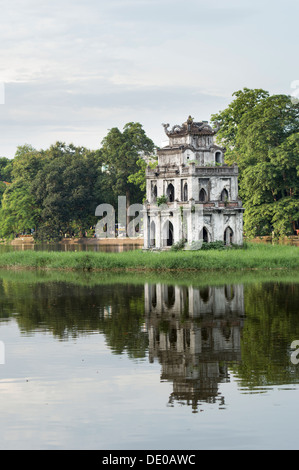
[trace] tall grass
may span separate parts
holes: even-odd
[[[205,271],[257,269],[299,269],[299,248],[294,246],[276,245],[248,244],[245,248],[239,249],[187,251],[147,252],[140,250],[117,253],[95,252],[63,252],[15,251],[0,254],[0,268],[34,268],[91,271],[135,270],[152,271],[166,271],[170,270],[185,271],[191,270],[198,271]]]

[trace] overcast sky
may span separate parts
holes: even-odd
[[[129,121],[141,122],[148,136],[159,146],[166,139],[161,123],[182,124],[190,114],[197,120],[209,120],[211,115],[225,108],[232,99],[232,93],[245,87],[265,89],[271,93],[294,93],[291,83],[299,79],[298,53],[299,47],[298,34],[299,0],[187,0],[0,0],[0,102],[5,102],[0,107],[0,156],[14,157],[17,146],[27,143],[38,149],[47,148],[58,140],[95,149],[100,147],[102,140],[112,126],[122,128]]]

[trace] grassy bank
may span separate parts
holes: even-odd
[[[37,268],[67,270],[110,271],[121,270],[158,271],[162,272],[171,270],[186,271],[190,270],[199,271],[270,269],[299,269],[299,248],[293,246],[248,244],[246,248],[238,249],[198,251],[160,252],[144,252],[140,250],[118,253],[92,252],[42,252],[30,250],[24,251],[13,251],[0,254],[0,268]]]

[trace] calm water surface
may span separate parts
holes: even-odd
[[[73,275],[0,272],[0,339],[5,348],[4,364],[0,364],[0,449],[7,449],[232,449],[298,449],[298,430],[299,366],[290,361],[292,341],[299,339],[299,284],[292,282],[254,282],[233,284],[189,282],[132,279],[107,277],[102,279],[99,275]]]

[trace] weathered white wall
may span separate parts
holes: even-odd
[[[243,240],[243,214],[238,208],[228,204],[224,205],[221,199],[221,194],[224,188],[228,191],[228,203],[234,203],[236,207],[241,205],[238,195],[238,174],[237,167],[218,166],[215,161],[216,152],[222,150],[215,145],[213,135],[193,135],[175,136],[169,138],[169,145],[158,152],[158,165],[156,169],[148,171],[146,184],[147,200],[151,205],[145,214],[150,217],[150,222],[154,220],[156,229],[156,248],[164,248],[165,232],[164,228],[167,220],[171,221],[174,229],[173,238],[175,243],[179,241],[186,236],[188,243],[199,240],[201,236],[203,227],[205,227],[208,233],[209,241],[224,241],[224,232],[228,226],[233,232],[233,243],[242,244]],[[157,198],[167,194],[168,184],[174,185],[174,201],[162,210],[156,206],[152,191],[153,181],[157,187]],[[149,225],[145,229],[145,237],[144,248],[150,248],[150,230]],[[200,205],[199,194],[201,188],[205,189],[207,196],[206,205]],[[188,200],[184,201],[182,181],[188,183]],[[185,214],[183,227],[180,206],[189,210]],[[203,207],[204,211],[191,212],[191,207],[194,203],[197,209]],[[223,164],[223,151],[220,158]]]

